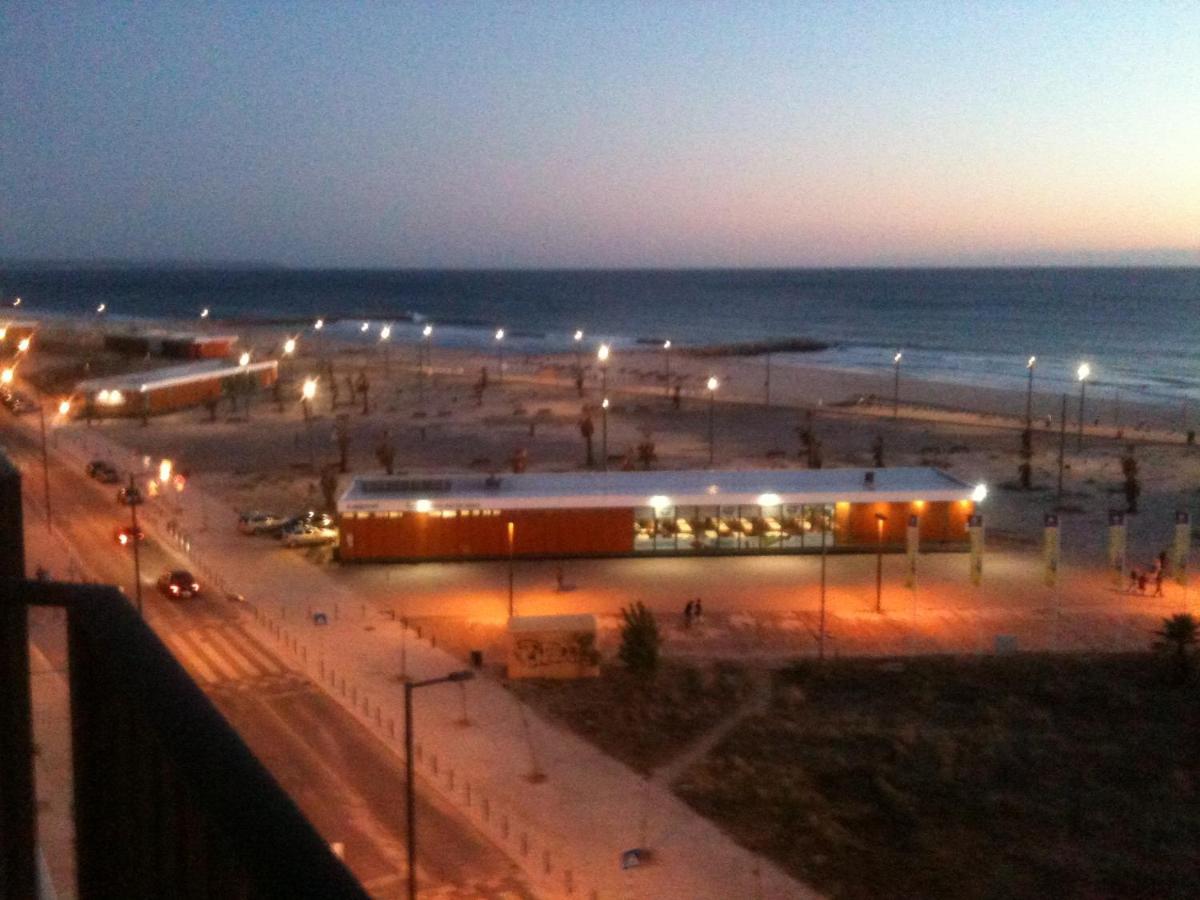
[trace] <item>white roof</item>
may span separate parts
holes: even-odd
[[[211,379],[216,376],[231,375],[240,372],[254,372],[278,367],[277,361],[253,362],[244,367],[223,359],[214,359],[138,372],[80,381],[75,388],[76,393],[93,393],[102,390],[118,390],[126,393],[161,389],[166,387]]]
[[[441,509],[520,509],[764,505],[808,503],[942,501],[971,500],[972,487],[933,467],[903,467],[899,468],[863,469],[628,471],[593,473],[533,473],[496,475],[461,474],[402,477],[356,476],[338,502],[338,512],[431,511]],[[874,486],[867,486],[867,472],[874,472]]]

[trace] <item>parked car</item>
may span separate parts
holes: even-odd
[[[238,530],[244,534],[257,534],[271,531],[280,526],[285,520],[281,517],[272,513],[254,511],[241,514],[238,518]]]
[[[292,531],[303,525],[309,525],[321,528],[329,528],[335,525],[333,517],[326,513],[318,513],[311,510],[282,520],[276,525],[265,531],[281,538],[287,532]]]
[[[126,525],[116,529],[115,534],[115,540],[122,546],[129,546],[134,542],[142,542],[145,538],[145,532],[139,525],[135,530],[132,525]]]
[[[116,483],[120,480],[119,475],[115,467],[105,460],[97,459],[88,463],[86,467],[86,472],[89,476],[102,483],[109,484]]]
[[[337,530],[331,527],[320,527],[312,525],[299,525],[294,528],[286,531],[282,534],[282,543],[287,547],[319,545],[335,541],[338,535]]]
[[[20,415],[26,412],[35,412],[40,408],[34,399],[19,391],[13,390],[9,390],[0,395],[0,401],[15,415]]]
[[[161,575],[157,582],[159,590],[165,595],[173,598],[194,597],[200,594],[200,586],[191,573],[185,570],[174,570]]]

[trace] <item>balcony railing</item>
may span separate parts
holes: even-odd
[[[20,475],[0,454],[0,900],[26,900],[38,896],[28,612],[32,607],[58,607],[66,613],[77,887],[80,898],[157,898],[169,896],[237,898],[366,898],[365,891],[120,592],[112,588],[24,580]]]

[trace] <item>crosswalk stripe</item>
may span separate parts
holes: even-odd
[[[176,634],[169,634],[164,637],[165,642],[186,669],[198,675],[203,682],[210,683],[215,682],[217,679],[212,670],[205,661],[191,652],[191,648]]]
[[[205,629],[202,633],[209,646],[224,657],[228,661],[240,672],[240,677],[253,677],[262,674],[236,647],[228,631],[215,629]]]
[[[264,674],[281,674],[287,671],[286,667],[273,657],[252,638],[243,631],[230,629],[224,632],[227,640],[238,647],[245,656],[253,660]]]
[[[187,632],[188,638],[194,645],[197,651],[202,654],[219,673],[221,677],[217,680],[227,680],[234,681],[238,679],[239,675],[235,668],[206,642],[202,639],[203,635],[198,635],[196,631]]]

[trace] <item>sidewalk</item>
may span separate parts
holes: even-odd
[[[457,807],[524,869],[543,897],[721,900],[744,897],[768,900],[817,896],[767,861],[745,850],[671,794],[519,704],[501,685],[482,677],[465,685],[430,688],[414,693],[416,761],[425,782]],[[299,553],[243,537],[233,528],[234,513],[192,481],[182,502],[197,530],[184,536],[168,526],[174,511],[152,500],[141,509],[147,526],[188,556],[209,586],[243,595],[249,600],[247,618],[281,647],[294,664],[402,754],[403,690],[398,677],[403,666],[411,679],[434,677],[462,668],[462,663],[393,620],[389,608],[365,600]],[[98,454],[128,465],[129,451],[111,444],[95,429],[60,431],[56,448],[76,465]],[[653,859],[637,868],[621,869],[621,852],[638,847],[650,848]],[[327,613],[328,625],[311,624],[316,611]]]

